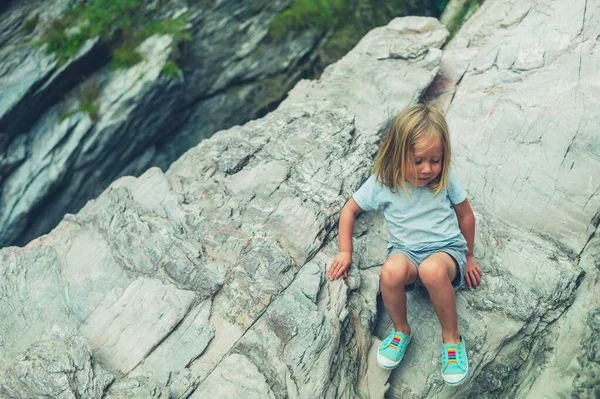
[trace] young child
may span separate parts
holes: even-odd
[[[389,233],[388,256],[381,269],[381,291],[385,307],[393,324],[393,329],[378,347],[377,361],[382,368],[391,369],[399,364],[411,339],[411,329],[407,320],[406,291],[411,291],[417,286],[426,286],[442,328],[442,377],[446,383],[453,385],[462,383],[468,374],[468,362],[464,339],[458,330],[455,291],[465,282],[469,288],[479,286],[482,272],[473,257],[475,219],[466,195],[451,167],[451,151],[447,122],[436,108],[426,105],[414,105],[401,112],[395,119],[379,150],[374,167],[374,173],[342,208],[339,224],[339,252],[332,262],[327,275],[333,280],[345,275],[352,261],[352,233],[355,219],[359,212],[373,210],[383,207]]]

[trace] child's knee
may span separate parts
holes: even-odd
[[[407,262],[400,262],[388,259],[384,263],[381,272],[381,278],[382,284],[393,286],[411,284],[416,278],[416,269]]]
[[[440,284],[444,284],[450,281],[447,270],[446,265],[442,262],[435,260],[426,260],[419,266],[418,273],[423,285],[427,287],[436,286]]]

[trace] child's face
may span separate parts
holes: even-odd
[[[420,139],[416,142],[413,153],[413,162],[409,162],[406,169],[406,180],[413,185],[420,187],[424,187],[441,173],[442,169],[443,153],[443,146],[439,137],[431,136]]]

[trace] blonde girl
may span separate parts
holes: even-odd
[[[389,235],[388,256],[381,269],[381,292],[385,307],[393,324],[392,332],[383,340],[378,349],[377,360],[381,368],[392,369],[399,364],[412,337],[407,318],[406,293],[421,285],[427,289],[442,329],[441,375],[446,383],[456,385],[464,381],[468,373],[468,360],[464,340],[458,328],[455,291],[465,283],[470,289],[480,284],[482,272],[473,257],[475,219],[470,205],[456,175],[451,167],[451,149],[447,124],[443,115],[433,106],[418,104],[403,110],[395,119],[379,150],[374,167],[374,173],[359,189],[342,209],[339,224],[339,252],[333,260],[327,275],[332,280],[345,276],[352,261],[352,232],[356,216],[361,212],[383,208]]]

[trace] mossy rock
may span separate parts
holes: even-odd
[[[166,62],[165,63],[161,69],[161,73],[166,77],[172,80],[178,79],[182,77],[182,72],[181,70],[175,61],[171,60],[170,60]]]
[[[112,67],[123,68],[129,67],[143,59],[133,50],[145,39],[155,34],[171,34],[176,41],[183,40],[190,40],[192,36],[187,32],[188,24],[184,15],[173,19],[157,21],[153,19],[141,0],[92,0],[80,4],[68,12],[61,18],[54,21],[37,44],[47,46],[46,51],[50,54],[56,54],[60,61],[64,62],[76,55],[87,40],[94,38],[99,38],[110,47],[113,53],[113,60]]]

